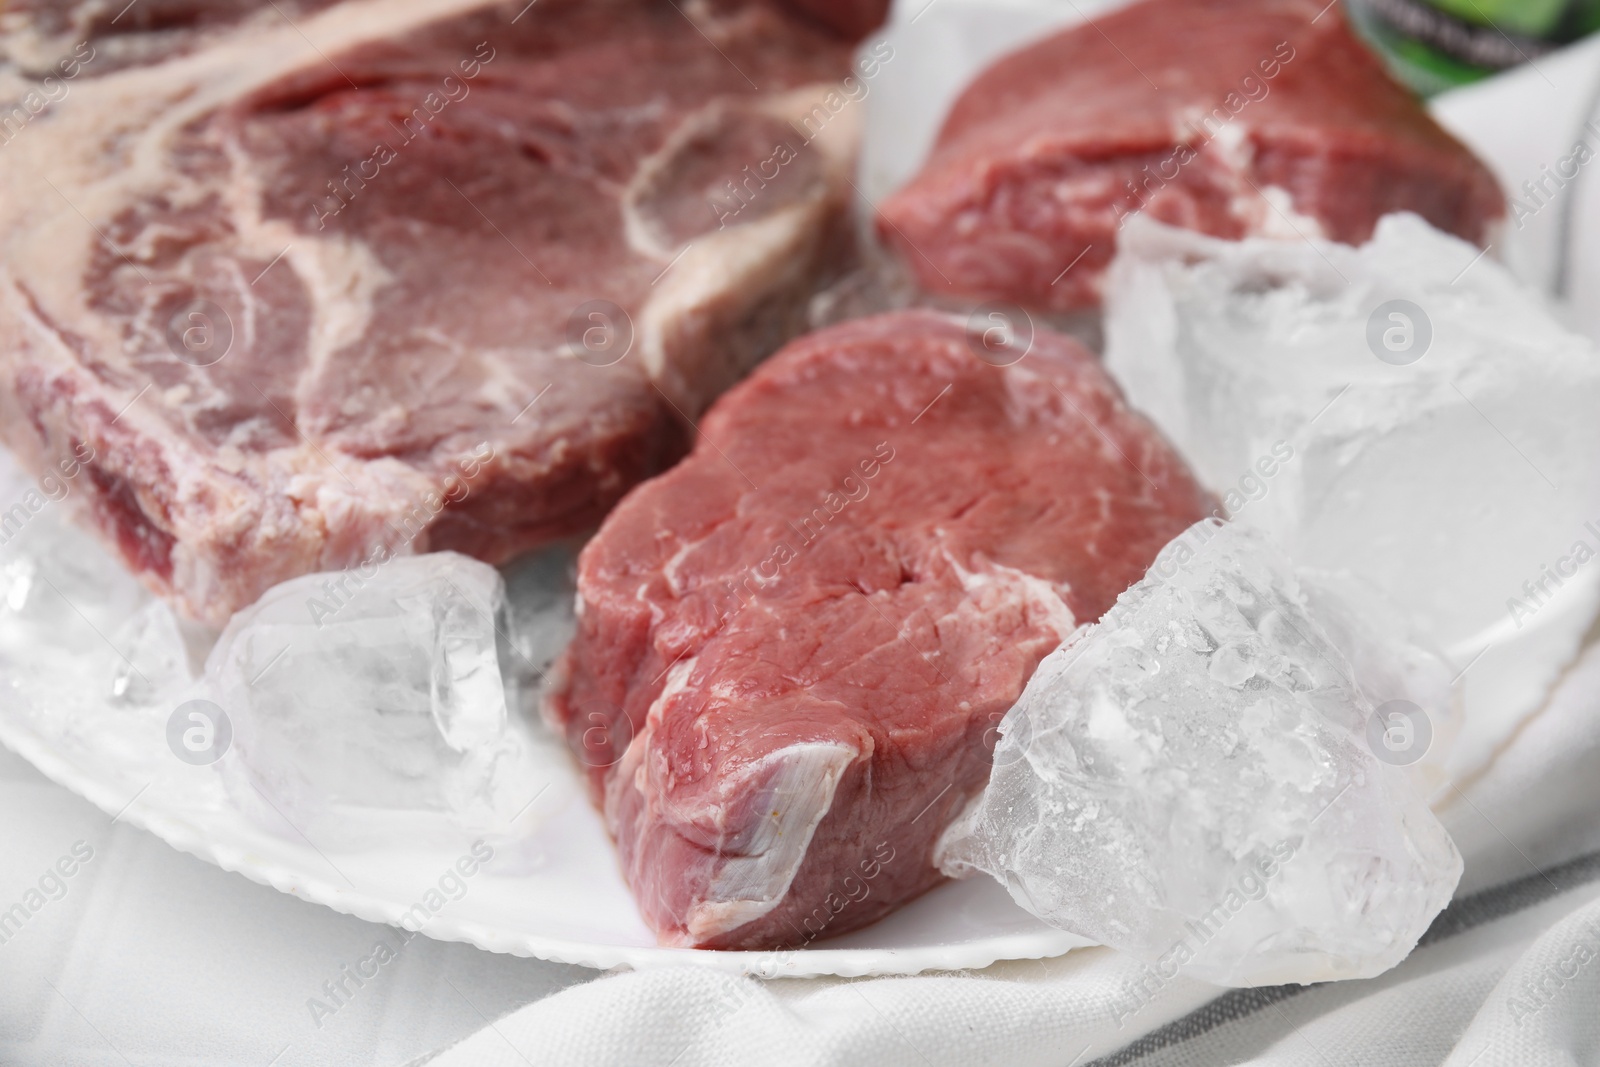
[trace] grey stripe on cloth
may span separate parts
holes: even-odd
[[[1429,927],[1417,944],[1421,949],[1524,910],[1576,888],[1600,879],[1600,852],[1593,852],[1550,868],[1452,902]],[[1084,1067],[1125,1067],[1162,1050],[1196,1039],[1230,1023],[1245,1019],[1277,1003],[1321,986],[1289,985],[1236,990],[1214,1000],[1186,1016],[1149,1033],[1116,1052],[1089,1063]]]
[[[1586,175],[1581,169],[1564,191],[1560,212],[1561,224],[1556,278],[1554,286],[1555,295],[1571,300],[1571,278],[1575,268],[1574,262],[1578,246],[1575,223],[1581,191],[1585,188]],[[1584,112],[1584,124],[1578,132],[1577,142],[1589,144],[1594,132],[1600,130],[1600,83],[1596,83]]]

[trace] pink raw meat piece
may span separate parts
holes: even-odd
[[[33,4],[9,14],[11,29],[48,41],[88,32],[106,54],[83,62],[60,97],[14,131],[0,158],[0,436],[37,470],[92,452],[72,496],[133,570],[191,615],[218,625],[273,584],[304,573],[357,566],[377,551],[459,550],[492,562],[595,525],[629,487],[682,454],[682,421],[802,327],[811,292],[849,256],[850,117],[838,114],[819,132],[794,125],[850,71],[848,46],[767,2],[674,5],[663,0],[336,3],[312,0],[271,8],[150,0],[114,27],[83,4],[60,10]]]
[[[1172,538],[1213,507],[1178,455],[1145,419],[1129,409],[1094,357],[1071,339],[1041,332],[1020,362],[992,366],[961,322],[930,312],[901,312],[846,323],[794,341],[711,408],[693,453],[677,467],[633,490],[580,557],[580,625],[547,710],[585,764],[643,914],[664,944],[749,949],[800,944],[867,925],[942,880],[930,857],[936,838],[986,782],[996,727],[1036,667],[1078,624],[1096,620]]]
[[[1434,121],[1346,26],[1341,9],[1312,0],[1144,0],[1000,58],[967,88],[949,115],[922,172],[881,205],[879,230],[927,290],[961,297],[996,298],[1059,311],[1096,305],[1122,220],[1143,211],[1162,221],[1231,239],[1263,234],[1363,243],[1386,212],[1413,211],[1440,228],[1481,244],[1504,211],[1503,195],[1488,169]]]

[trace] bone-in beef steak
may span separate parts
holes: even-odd
[[[190,613],[218,624],[278,580],[362,562],[379,543],[403,550],[458,549],[492,561],[594,524],[627,488],[681,452],[680,422],[797,330],[816,279],[844,255],[852,116],[794,127],[849,69],[848,46],[771,4],[569,0],[490,4],[471,0],[303,1],[266,20],[229,3],[207,18],[176,0],[150,7],[184,46],[111,71],[78,54],[74,75],[7,133],[0,168],[0,434],[40,470],[86,445],[94,456],[75,494],[131,566]]]
[[[1315,0],[1146,0],[1000,59],[968,87],[951,112],[922,172],[881,206],[880,230],[927,289],[952,295],[1001,298],[1061,311],[1096,304],[1122,219],[1135,212],[1228,239],[1249,235],[1322,236],[1350,244],[1366,241],[1379,217],[1392,211],[1414,211],[1442,229],[1483,244],[1488,225],[1503,214],[1503,198],[1489,170],[1432,120],[1347,28],[1341,10]]]
[[[1024,358],[1003,368],[981,359],[962,324],[930,312],[903,312],[850,322],[795,341],[712,407],[693,453],[675,469],[633,490],[580,557],[580,626],[549,709],[586,765],[643,913],[664,943],[744,949],[794,944],[868,924],[941,880],[930,853],[940,833],[986,781],[995,728],[1042,658],[1080,623],[1096,620],[1171,538],[1209,510],[1209,500],[1170,446],[1123,399],[1095,359],[1073,340],[1041,333]]]
[[[212,36],[247,24],[258,30],[269,30],[339,2],[333,0],[157,0],[13,0],[0,7],[0,58],[28,71],[47,74],[60,57],[73,54],[93,56],[82,72],[88,76],[98,76],[127,67],[154,62],[201,47]]]

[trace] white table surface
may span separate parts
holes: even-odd
[[[397,931],[303,902],[181,853],[142,831],[120,823],[48,780],[17,756],[0,749],[0,912],[11,907],[80,840],[95,853],[66,883],[66,894],[48,903],[0,946],[0,1063],[10,1067],[70,1067],[184,1065],[274,1067],[350,1064],[399,1065],[427,1056],[522,1005],[597,975],[594,971],[486,952],[417,935],[330,1016],[315,1019],[307,1004],[340,969],[372,954],[377,941],[396,945]]]

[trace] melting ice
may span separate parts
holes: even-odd
[[[1044,661],[1002,724],[990,785],[940,842],[938,859],[948,874],[986,871],[1004,883],[1018,903],[1046,921],[1144,959],[1164,974],[1184,973],[1223,985],[1256,985],[1372,976],[1400,962],[1450,898],[1461,872],[1460,855],[1422,796],[1416,771],[1380,757],[1369,733],[1374,704],[1367,687],[1403,684],[1425,699],[1438,674],[1420,648],[1387,659],[1365,644],[1348,653],[1322,624],[1289,561],[1255,529],[1207,519],[1173,542],[1099,624],[1084,628]],[[1340,592],[1328,586],[1315,597],[1348,613]]]
[[[1171,437],[1237,520],[1267,530],[1299,566],[1358,575],[1397,603],[1411,624],[1438,645],[1464,680],[1466,714],[1452,769],[1458,777],[1480,767],[1542,699],[1581,641],[1600,602],[1600,355],[1587,341],[1563,328],[1535,296],[1480,250],[1433,229],[1413,215],[1383,218],[1372,241],[1360,248],[1308,241],[1219,241],[1136,218],[1124,230],[1108,285],[1107,364],[1134,402]]]
[[[339,583],[341,575],[317,574],[285,582],[233,617],[207,662],[208,682],[233,724],[235,756],[220,765],[241,805],[260,807],[252,791],[302,832],[332,812],[358,809],[439,812],[470,828],[500,828],[529,798],[516,673],[509,664],[520,654],[511,642],[504,582],[495,569],[454,552],[395,559],[373,567],[374,573]]]

